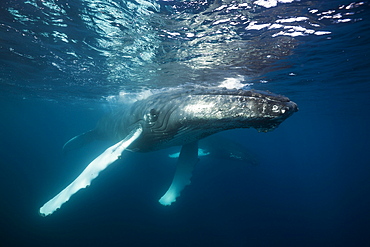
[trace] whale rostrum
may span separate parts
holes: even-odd
[[[73,138],[62,147],[67,151],[78,148],[94,140],[110,140],[116,143],[105,151],[89,164],[85,169],[71,184],[40,208],[40,214],[44,216],[51,214],[56,210],[80,189],[87,187],[94,178],[103,170],[119,158],[124,150],[128,150],[136,152],[147,152],[175,146],[182,146],[174,178],[167,192],[160,198],[159,202],[164,205],[169,205],[175,201],[185,186],[189,184],[193,169],[198,161],[198,140],[225,130],[240,128],[254,128],[261,132],[265,132],[273,130],[286,119],[298,110],[297,104],[291,101],[287,97],[263,91],[219,88],[193,88],[189,89],[172,89],[151,95],[145,99],[139,100],[129,106],[122,107],[113,113],[101,119],[97,124],[96,128]]]

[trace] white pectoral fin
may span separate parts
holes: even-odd
[[[81,189],[86,187],[90,185],[91,181],[99,175],[99,173],[119,158],[122,152],[133,142],[141,135],[143,127],[139,126],[132,131],[130,133],[126,138],[114,145],[105,150],[105,151],[91,162],[77,178],[57,195],[42,206],[39,211],[42,216],[46,216],[52,214],[56,210],[61,207],[61,205],[68,201],[71,196]]]
[[[164,195],[160,198],[159,202],[163,205],[171,205],[171,203],[176,201],[176,199],[184,188],[185,186],[190,184],[190,181],[194,167],[198,161],[198,142],[194,142],[187,144],[182,146],[182,147],[177,164],[177,166],[174,178],[170,187]]]

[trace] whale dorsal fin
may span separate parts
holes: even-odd
[[[71,196],[81,189],[86,187],[90,185],[91,181],[96,178],[99,174],[103,170],[115,161],[120,158],[121,153],[133,142],[140,137],[143,128],[139,125],[127,135],[124,139],[112,146],[107,149],[100,155],[91,162],[77,178],[57,195],[42,206],[39,211],[42,216],[46,216],[53,213],[56,210],[61,207],[61,205],[68,201]]]
[[[183,145],[181,149],[179,157],[175,174],[172,183],[166,193],[160,198],[159,202],[163,205],[171,205],[171,203],[175,202],[177,197],[180,196],[181,191],[183,190],[185,186],[190,184],[190,181],[194,167],[198,161],[198,142],[196,141],[191,143]]]

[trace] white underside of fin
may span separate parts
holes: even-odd
[[[91,181],[97,177],[101,171],[102,171],[119,158],[122,152],[133,142],[141,135],[143,127],[139,126],[131,132],[126,138],[114,145],[105,150],[105,151],[91,162],[77,178],[57,195],[42,206],[39,211],[42,216],[46,216],[51,214],[55,211],[60,208],[62,204],[63,204],[69,200],[71,196],[81,189],[86,187],[90,185]]]
[[[210,155],[210,152],[207,151],[201,148],[198,148],[198,157],[206,156]],[[176,153],[169,154],[168,157],[171,158],[179,158],[180,152],[176,152]]]
[[[198,162],[198,145],[197,141],[192,143],[186,144],[181,149],[174,178],[173,179],[172,183],[166,193],[161,197],[159,201],[161,204],[166,206],[171,204],[176,201],[176,198],[180,196],[181,191],[185,188],[185,186],[189,185],[191,181],[190,181],[195,164]]]

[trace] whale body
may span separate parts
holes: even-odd
[[[94,140],[110,140],[118,143],[109,148],[88,165],[84,171],[66,188],[40,208],[40,214],[44,216],[51,214],[80,189],[87,187],[96,176],[109,165],[119,158],[124,150],[128,150],[136,152],[147,152],[175,146],[182,146],[180,153],[174,178],[170,187],[158,202],[164,205],[169,205],[175,201],[184,187],[189,184],[193,168],[198,160],[198,140],[225,130],[240,128],[254,128],[261,132],[266,132],[275,129],[286,119],[298,110],[297,104],[286,97],[268,92],[263,91],[219,88],[192,88],[188,89],[173,89],[151,95],[145,99],[137,101],[129,107],[125,107],[100,120],[95,129],[89,131],[73,138],[64,145],[64,150],[67,151],[78,148]]]

